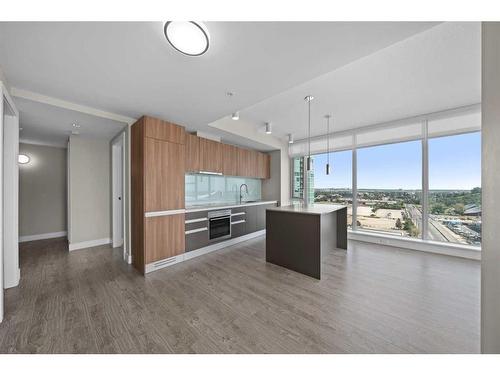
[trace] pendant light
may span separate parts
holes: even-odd
[[[331,115],[328,114],[324,116],[327,120],[327,158],[326,171],[326,175],[329,175],[330,173],[330,148],[329,144],[330,136],[330,121]]]
[[[307,171],[311,171],[311,154],[310,149],[311,143],[310,139],[311,135],[311,102],[314,98],[313,96],[309,95],[304,98],[304,99],[308,104],[308,148],[307,167]]]

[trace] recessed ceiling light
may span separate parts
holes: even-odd
[[[272,134],[272,124],[270,122],[266,122],[266,134]]]
[[[172,46],[176,50],[186,55],[193,56],[198,56],[203,54],[209,49],[210,39],[208,31],[202,22],[186,21],[169,21],[165,23],[164,29],[164,33],[167,40]]]
[[[18,163],[21,164],[25,164],[29,163],[30,159],[29,156],[28,156],[24,154],[19,154],[18,157]]]
[[[240,116],[239,118],[239,111],[237,111],[231,114],[233,115],[231,116],[232,120],[239,120]]]

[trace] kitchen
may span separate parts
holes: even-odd
[[[272,176],[270,154],[236,146],[186,132],[184,127],[161,120],[145,116],[131,126],[132,138],[131,147],[132,165],[132,261],[135,268],[145,274],[242,241],[265,234],[265,210],[279,205],[279,197],[267,197],[262,195],[262,183],[278,176]]]

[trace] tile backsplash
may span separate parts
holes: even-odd
[[[248,195],[243,188],[243,200],[261,200],[261,185],[262,183],[260,179],[252,178],[236,177],[215,175],[197,174],[185,174],[185,200],[186,206],[207,203],[234,203],[239,201],[239,188],[242,183],[248,185]]]

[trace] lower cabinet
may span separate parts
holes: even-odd
[[[196,232],[186,233],[186,252],[187,252],[201,248],[209,245],[208,230],[202,230]]]
[[[145,217],[145,263],[147,264],[178,255],[184,253],[185,249],[185,214],[172,215],[152,217]]]
[[[276,206],[276,204],[267,204],[263,205],[247,206],[246,225],[246,233],[252,233],[257,231],[264,230],[266,226],[266,209]]]
[[[256,205],[231,208],[231,238],[236,238],[241,236],[259,231],[264,230],[266,226],[266,209],[277,205],[275,204],[270,204]],[[227,239],[215,240],[209,241],[208,222],[208,210],[206,211],[200,211],[186,214],[185,233],[185,251],[187,252],[199,249],[220,242],[228,241]]]

